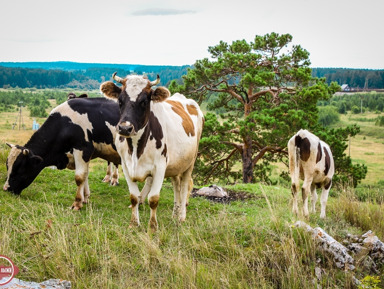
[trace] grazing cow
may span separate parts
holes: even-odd
[[[75,178],[77,186],[76,199],[71,208],[79,210],[88,200],[90,193],[88,182],[88,169],[90,160],[99,157],[118,165],[121,161],[114,144],[114,138],[116,134],[115,128],[119,119],[119,108],[116,102],[103,98],[75,98],[63,103],[52,110],[48,118],[24,146],[10,145],[11,149],[7,161],[7,179],[3,189],[18,194],[32,183],[43,168],[50,166],[55,166],[59,169],[69,168],[75,170]]]
[[[312,192],[311,196],[312,212],[315,212],[315,207],[318,196],[317,197],[316,188],[322,188],[321,200],[321,210],[320,217],[325,218],[326,203],[328,198],[328,194],[331,186],[335,168],[332,153],[329,146],[325,142],[321,141],[318,137],[306,130],[301,130],[288,141],[289,167],[292,185],[291,188],[293,196],[293,212],[298,214],[297,195],[300,186],[299,179],[303,180],[302,192],[303,202],[303,212],[306,217],[309,215],[308,210],[308,195]]]
[[[173,216],[180,221],[184,221],[186,217],[186,211],[187,197],[191,188],[191,175],[196,157],[203,126],[204,117],[197,103],[178,93],[169,98],[170,92],[165,87],[151,88],[160,82],[159,75],[157,80],[150,82],[146,77],[134,75],[127,76],[124,80],[114,74],[113,79],[123,85],[120,87],[111,82],[106,82],[101,85],[100,89],[105,96],[113,99],[117,99],[120,107],[119,121],[116,127],[118,135],[116,136],[115,145],[122,159],[122,166],[129,188],[132,212],[131,221],[131,226],[140,226],[138,206],[147,196],[150,208],[150,216],[149,227],[154,231],[158,229],[156,214],[162,184],[165,177],[171,177],[174,190],[174,203]],[[146,183],[140,194],[137,183],[146,180]]]

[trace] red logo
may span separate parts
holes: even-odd
[[[19,271],[19,268],[13,264],[12,260],[5,256],[1,255],[0,256],[0,286],[4,285],[10,282]]]

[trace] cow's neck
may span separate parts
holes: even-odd
[[[51,145],[52,145],[50,139],[54,138],[54,136],[53,135],[48,138],[46,133],[42,126],[39,130],[34,133],[30,139],[24,146],[29,149],[32,150],[35,155],[38,155],[44,158],[44,157],[49,151],[53,149]]]
[[[47,126],[47,124],[50,124],[49,119],[41,127],[41,128],[34,133],[30,139],[24,146],[32,151],[34,154],[43,158],[43,161],[40,165],[41,169],[48,166],[54,165],[61,169],[65,168],[68,162],[68,159],[62,149],[63,144],[57,142],[57,133],[60,131],[51,126]]]
[[[138,159],[139,158],[143,153],[147,143],[150,136],[150,128],[148,123],[144,128],[138,131],[138,132],[132,139],[133,152],[136,153]]]

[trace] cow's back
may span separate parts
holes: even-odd
[[[95,158],[100,157],[116,164],[120,163],[120,159],[118,155],[114,144],[115,132],[115,127],[118,121],[119,110],[117,103],[111,100],[103,98],[75,98],[63,103],[55,108],[51,112],[50,117],[60,118],[61,128],[57,128],[60,130],[60,141],[68,143],[72,147],[80,149],[88,144],[94,148],[92,152],[91,158]],[[74,134],[74,128],[79,132]],[[66,133],[67,129],[71,131]]]
[[[184,96],[180,94],[176,94],[163,102],[154,104],[153,109],[154,113],[163,129],[168,158],[167,165],[166,176],[171,176],[176,175],[185,168],[186,169],[194,164],[197,154],[199,141],[202,133],[203,123],[203,115],[197,103],[193,99],[188,99]]]

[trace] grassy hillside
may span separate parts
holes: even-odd
[[[60,278],[70,280],[75,288],[319,288],[353,288],[352,275],[361,280],[366,276],[377,275],[360,266],[352,273],[337,269],[331,260],[317,249],[315,243],[307,233],[292,226],[299,218],[314,227],[320,226],[340,242],[349,233],[357,234],[372,230],[384,241],[384,205],[377,202],[357,202],[355,191],[347,188],[334,194],[328,201],[327,218],[323,220],[319,219],[319,213],[310,215],[308,220],[291,214],[291,194],[288,187],[268,186],[258,184],[230,186],[226,188],[250,197],[226,204],[217,203],[198,197],[190,199],[186,222],[180,225],[172,219],[173,196],[171,183],[167,182],[163,185],[158,211],[159,231],[154,234],[147,234],[150,207],[146,204],[140,208],[142,227],[132,229],[128,228],[130,217],[129,194],[125,180],[121,176],[119,187],[112,187],[101,182],[107,165],[102,161],[93,161],[90,174],[91,202],[78,212],[68,209],[74,200],[76,188],[73,171],[65,170],[45,169],[32,184],[19,197],[6,192],[0,192],[0,255],[9,256],[20,269],[18,279],[40,281],[51,278]],[[357,160],[365,161],[370,171],[382,172],[383,140],[366,134],[352,139],[351,156]],[[24,144],[32,132],[11,130],[9,126],[14,121],[15,115],[2,113],[0,120],[0,183],[4,184],[6,177],[5,161],[9,150],[4,141]],[[315,266],[323,269],[320,279],[315,276]],[[370,188],[362,187],[363,192],[369,193]],[[23,121],[32,123],[32,119],[25,117]],[[370,177],[372,182],[377,183],[375,177]],[[384,287],[383,280],[379,285]]]

